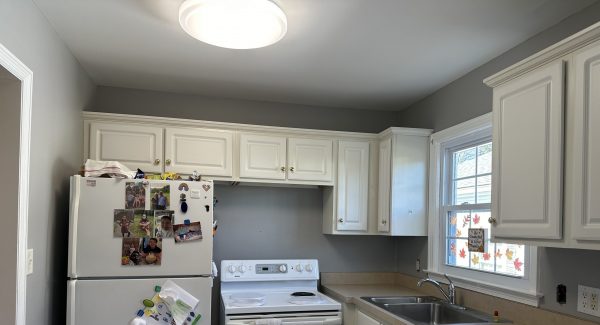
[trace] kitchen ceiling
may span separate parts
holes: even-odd
[[[232,50],[207,45],[192,38],[181,29],[178,22],[178,8],[183,0],[34,0],[90,76],[97,85],[133,88],[202,95],[216,97],[350,108],[401,110],[500,54],[596,1],[590,0],[284,0],[276,1],[288,16],[288,32],[283,40],[269,47],[251,50]]]

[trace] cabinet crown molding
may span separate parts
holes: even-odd
[[[600,39],[600,21],[577,33],[570,36],[557,43],[542,50],[518,62],[487,78],[483,82],[490,87],[496,87],[507,82],[534,70],[539,67],[556,60],[596,41]]]
[[[200,128],[222,130],[236,131],[258,133],[279,134],[287,136],[309,137],[316,136],[321,137],[344,138],[352,138],[374,140],[378,139],[378,133],[370,133],[341,131],[310,129],[287,127],[256,125],[236,123],[175,118],[125,114],[84,111],[82,114],[84,120],[89,121],[96,121],[146,125],[151,124],[163,127],[179,127]]]

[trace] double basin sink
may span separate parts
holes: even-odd
[[[453,305],[434,297],[423,296],[425,297],[411,296],[413,297],[362,297],[362,299],[416,325],[459,324],[486,324],[497,323],[491,316],[457,305]],[[504,320],[500,320],[499,323],[510,323]]]

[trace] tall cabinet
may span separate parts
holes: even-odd
[[[377,230],[381,233],[396,236],[427,236],[427,187],[429,155],[428,150],[431,130],[406,128],[389,128],[380,134],[379,153],[379,172]]]
[[[497,240],[541,246],[569,248],[600,249],[600,172],[594,167],[600,165],[600,94],[598,86],[600,82],[600,22],[488,78],[484,82],[493,89],[494,148],[493,161],[491,236]]]

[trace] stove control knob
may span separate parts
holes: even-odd
[[[237,267],[237,271],[241,273],[244,273],[246,271],[246,267],[244,265],[240,265]]]
[[[231,274],[235,273],[236,269],[237,268],[233,265],[229,265],[228,269],[229,273],[233,273]]]
[[[286,273],[287,271],[287,266],[285,264],[281,264],[278,269],[281,273]]]
[[[296,267],[295,266],[297,272],[302,272],[303,270],[303,266],[301,264],[297,264]]]
[[[305,269],[307,272],[312,272],[313,270],[313,268],[311,264],[306,264]]]

